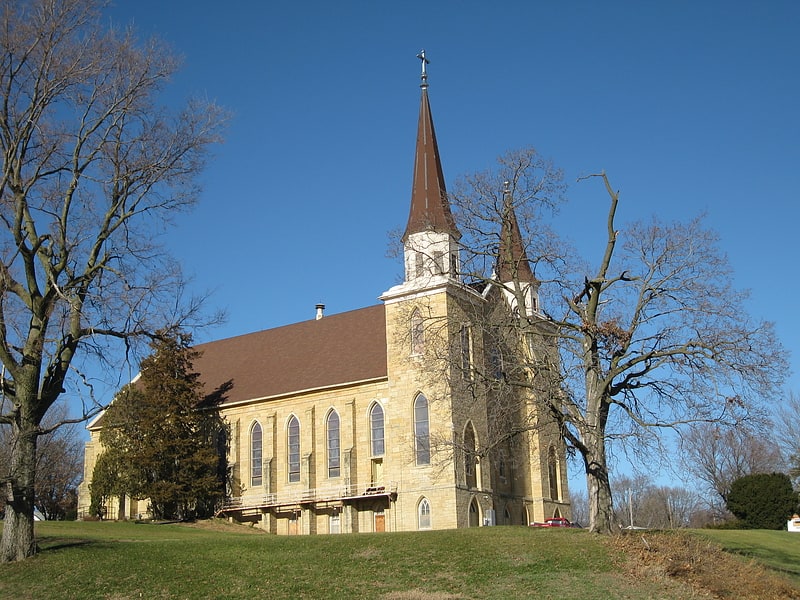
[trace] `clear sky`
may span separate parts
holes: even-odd
[[[576,183],[577,176],[605,170],[621,193],[620,223],[654,214],[667,219],[689,219],[705,211],[708,225],[717,230],[735,271],[737,287],[752,289],[751,314],[775,322],[796,370],[800,346],[798,250],[800,155],[800,3],[792,0],[646,1],[472,1],[392,2],[366,1],[210,2],[202,0],[121,0],[107,13],[117,24],[133,23],[142,35],[156,34],[172,44],[186,61],[168,91],[175,99],[199,94],[217,100],[234,113],[227,136],[203,177],[204,193],[196,211],[179,219],[168,243],[194,278],[194,290],[216,289],[212,302],[229,312],[227,324],[199,336],[198,342],[314,318],[314,305],[322,301],[330,314],[374,304],[381,293],[399,281],[401,265],[386,256],[390,230],[404,226],[408,213],[419,96],[419,50],[425,47],[429,60],[429,91],[446,180],[489,167],[504,151],[531,145],[565,170],[570,200],[559,220],[561,232],[578,244],[589,258],[602,252],[607,197],[599,180]],[[789,387],[800,392],[800,377],[793,375]]]

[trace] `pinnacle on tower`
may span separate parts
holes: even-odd
[[[496,272],[499,281],[504,282],[516,281],[527,282],[532,282],[536,280],[531,270],[514,209],[511,191],[509,182],[507,180],[504,184],[503,196],[504,200],[498,257]]]

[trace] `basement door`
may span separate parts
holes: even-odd
[[[381,509],[374,512],[374,532],[385,532],[385,511]]]

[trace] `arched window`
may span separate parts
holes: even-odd
[[[424,276],[424,271],[425,255],[421,252],[417,251],[415,254],[415,277],[418,278]]]
[[[340,477],[340,422],[338,414],[335,410],[331,410],[327,418],[326,427],[327,449],[328,473],[328,477]]]
[[[472,334],[470,325],[466,324],[463,324],[460,329],[461,370],[462,376],[465,380],[471,380],[473,375],[472,370]]]
[[[422,498],[418,505],[418,529],[431,529],[431,509],[430,504],[427,498]]]
[[[263,482],[262,471],[262,429],[259,423],[255,422],[251,427],[250,436],[251,481],[250,482],[251,487],[261,486]]]
[[[299,421],[296,416],[292,415],[289,420],[287,426],[287,460],[288,482],[300,482],[300,426]]]
[[[548,452],[548,469],[550,493],[550,499],[556,501],[560,500],[559,479],[558,466],[555,448],[551,446]]]
[[[421,313],[418,308],[415,308],[412,313],[411,318],[411,350],[412,354],[418,355],[424,353],[424,325]]]
[[[385,448],[384,439],[384,412],[380,404],[375,401],[370,410],[370,422],[371,444],[371,452],[372,456],[383,456]]]
[[[465,472],[465,481],[468,488],[474,488],[477,486],[476,467],[476,444],[474,428],[471,423],[467,423],[464,434],[464,450]]]
[[[430,464],[430,442],[429,421],[428,402],[426,398],[423,394],[419,394],[414,401],[414,432],[415,444],[416,464],[421,465],[425,465]]]
[[[502,482],[507,482],[507,474],[506,455],[505,450],[502,448],[498,450],[498,474]]]

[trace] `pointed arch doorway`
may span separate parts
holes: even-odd
[[[468,514],[468,527],[480,527],[480,509],[478,505],[477,499],[473,497],[469,505]]]

